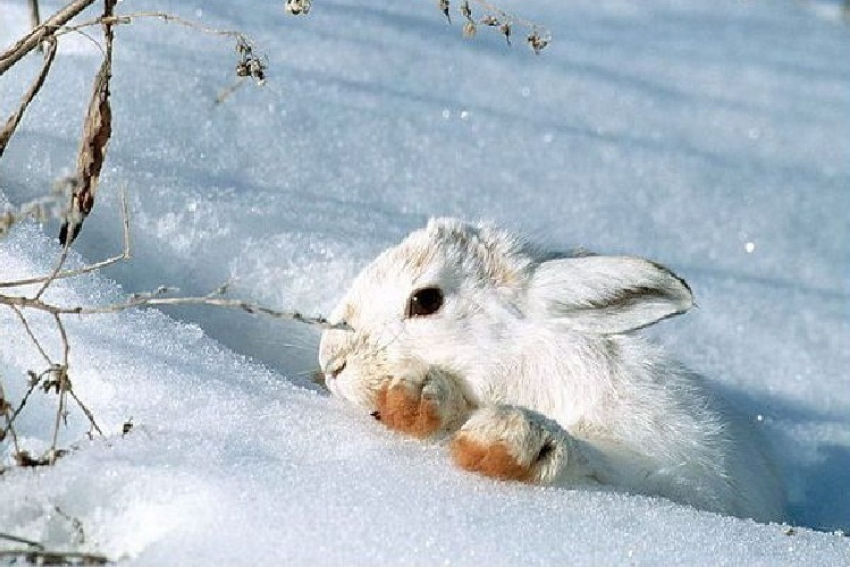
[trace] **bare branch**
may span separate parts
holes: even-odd
[[[47,277],[41,287],[37,292],[34,297],[39,299],[55,279],[60,272],[64,264],[67,259],[70,248],[69,243],[65,243],[60,254],[59,258],[53,271],[50,276]]]
[[[475,37],[479,24],[496,29],[504,36],[510,46],[512,31],[515,27],[525,28],[529,31],[526,40],[535,54],[539,54],[551,41],[551,36],[546,29],[524,18],[510,14],[485,0],[462,0],[459,10],[465,21],[463,28],[463,35],[467,38]],[[473,17],[473,12],[469,2],[477,4],[485,13],[477,23]],[[448,18],[449,1],[439,0],[438,6]]]
[[[306,316],[297,311],[282,311],[247,302],[243,300],[218,297],[212,294],[204,296],[192,297],[159,297],[153,294],[138,294],[130,297],[128,301],[99,306],[85,307],[81,306],[65,307],[52,304],[39,299],[25,297],[0,295],[0,303],[21,309],[32,309],[56,315],[64,315],[68,314],[81,315],[110,314],[137,307],[154,306],[199,305],[209,305],[228,308],[236,308],[252,314],[260,314],[283,320],[290,320],[324,329],[343,330],[352,330],[350,326],[345,323],[331,324],[326,318],[319,316]]]
[[[89,421],[91,428],[89,433],[90,437],[92,430],[102,437],[104,436],[103,432],[97,423],[93,414],[85,404],[81,400],[74,391],[72,388],[68,392]]]
[[[13,425],[15,414],[10,417],[9,414],[11,407],[6,399],[2,384],[2,379],[0,379],[0,413],[4,416],[6,423],[5,429],[0,429],[0,442],[3,441],[7,434],[11,434],[13,445],[17,454],[20,450],[17,435]]]
[[[50,369],[37,376],[35,376],[33,372],[30,376],[31,379],[29,388],[9,420],[9,426],[11,427],[17,417],[21,412],[25,406],[30,396],[40,382],[43,377],[51,371]]]
[[[3,237],[15,225],[27,219],[34,219],[38,222],[44,222],[53,218],[57,219],[64,218],[65,214],[64,199],[57,194],[53,194],[45,197],[38,198],[16,207],[5,206],[3,212],[0,212],[0,237]]]
[[[2,532],[0,532],[0,539],[11,541],[16,543],[20,543],[43,550],[44,549],[43,545],[35,541]]]
[[[253,52],[253,42],[244,34],[237,31],[217,29],[189,20],[163,12],[137,12],[128,14],[115,16],[102,16],[71,26],[67,26],[56,32],[56,36],[74,32],[81,33],[84,28],[97,25],[112,26],[131,24],[136,19],[156,19],[177,24],[207,34],[234,38],[236,42],[236,49],[239,54],[240,59],[236,66],[236,74],[241,79],[249,76],[253,78],[258,85],[264,84],[267,65],[265,59],[257,56]],[[217,104],[224,100],[242,84],[241,80],[225,90],[215,99]]]
[[[238,78],[236,82],[220,91],[215,100],[215,104],[220,104],[224,102],[243,85],[244,85],[246,77],[243,76]]]
[[[19,319],[27,334],[43,358],[50,367],[54,364],[43,348],[38,340],[35,336],[27,320],[19,308],[15,306],[11,306],[11,308],[15,313]]]
[[[61,9],[25,36],[0,56],[0,77],[2,75],[28,53],[37,47],[48,37],[54,34],[56,30],[60,28],[94,2],[96,0],[74,0]]]
[[[123,235],[123,249],[122,253],[98,262],[78,269],[63,271],[61,269],[64,259],[60,262],[57,262],[57,268],[49,275],[5,282],[0,282],[0,288],[19,287],[27,285],[43,283],[48,284],[58,279],[74,277],[99,270],[122,261],[127,260],[131,257],[130,246],[130,238],[129,215],[126,197],[126,192],[122,190],[121,195]]]
[[[68,388],[67,381],[67,367],[60,367],[58,370],[58,379],[59,399],[54,424],[51,447],[47,455],[49,464],[54,464],[59,455],[57,449],[59,429],[66,412],[66,395]]]
[[[29,369],[29,386],[15,410],[5,397],[0,376],[0,414],[5,421],[5,428],[0,429],[0,438],[10,435],[14,443],[16,461],[21,467],[51,465],[67,451],[59,448],[59,429],[68,419],[69,396],[84,413],[90,424],[89,436],[103,433],[93,414],[74,390],[69,372],[71,348],[64,317],[71,314],[88,315],[116,313],[130,308],[175,305],[209,305],[230,308],[330,329],[352,330],[346,323],[332,324],[323,317],[308,317],[296,311],[280,311],[241,300],[224,297],[227,285],[201,297],[172,297],[166,287],[151,293],[136,294],[111,305],[77,306],[68,307],[54,304],[43,297],[56,280],[90,273],[130,258],[131,245],[126,196],[122,193],[124,246],[121,254],[75,269],[65,269],[69,253],[69,248],[94,204],[101,173],[112,132],[111,84],[114,26],[128,24],[138,18],[154,18],[188,27],[205,33],[235,38],[238,57],[235,74],[240,78],[235,87],[223,92],[217,102],[221,102],[249,77],[263,84],[268,61],[254,53],[252,42],[241,32],[220,30],[162,12],[143,12],[119,16],[113,13],[118,0],[104,0],[104,11],[100,17],[75,25],[67,25],[82,11],[94,4],[94,0],[66,0],[67,4],[40,25],[35,11],[34,29],[0,55],[0,76],[33,50],[47,43],[42,67],[22,98],[18,109],[9,117],[0,131],[0,157],[31,103],[41,91],[55,59],[58,36],[68,33],[81,33],[96,43],[103,51],[103,60],[93,83],[92,92],[84,122],[75,175],[71,179],[69,205],[58,214],[49,207],[46,199],[0,211],[0,237],[14,224],[32,216],[43,222],[51,212],[64,220],[60,235],[63,247],[51,272],[39,277],[0,282],[0,290],[32,285],[36,288],[10,295],[0,293],[0,306],[5,305],[11,309],[48,368],[39,373]],[[36,388],[48,393],[56,392],[58,398],[49,450],[38,458],[19,446],[14,424]],[[0,551],[0,562],[6,557],[53,564],[76,562],[105,562],[106,558],[94,555],[53,553],[37,549]],[[25,308],[51,315],[62,345],[62,354],[52,358],[31,326],[32,317]],[[90,26],[101,26],[104,40],[103,47],[83,30]],[[309,10],[309,0],[301,0],[302,12]],[[37,0],[30,0],[31,9],[38,10]],[[11,539],[20,543],[36,546],[33,542]]]
[[[58,551],[47,551],[42,548],[38,550],[27,549],[21,550],[4,550],[0,551],[0,560],[10,560],[14,561],[20,559],[29,564],[36,565],[105,565],[111,562],[107,557],[100,555],[82,552]]]
[[[0,134],[0,157],[2,157],[9,140],[15,131],[23,115],[30,103],[38,93],[42,86],[54,60],[56,51],[56,39],[51,37],[47,41],[48,45],[47,50],[44,55],[44,61],[41,70],[33,83],[25,94],[17,111],[8,118]]]
[[[69,363],[70,345],[65,328],[58,314],[54,314],[54,319],[60,334],[61,339],[63,348],[62,361],[62,366],[67,369]]]
[[[61,35],[66,33],[75,32],[87,27],[107,24],[111,26],[132,24],[134,19],[157,19],[187,27],[205,34],[231,37],[248,44],[252,43],[246,35],[240,32],[231,30],[223,30],[204,25],[184,18],[163,12],[136,12],[114,16],[103,16],[82,22],[72,26],[66,26],[57,31],[55,35]]]
[[[36,28],[40,23],[40,17],[38,0],[29,0],[30,12],[31,27]]]
[[[475,3],[482,7],[488,12],[498,15],[502,21],[506,21],[513,22],[524,27],[533,28],[537,28],[538,26],[529,20],[509,14],[496,6],[484,0],[471,0]]]
[[[70,344],[66,330],[59,314],[53,314],[54,320],[58,329],[63,347],[63,361],[61,367],[61,376],[60,380],[64,379],[64,384],[59,385],[64,393],[65,390],[74,400],[86,416],[89,421],[92,430],[103,436],[103,432],[96,422],[92,413],[88,408],[75,393],[67,376],[69,367]]]

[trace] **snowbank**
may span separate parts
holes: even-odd
[[[326,313],[362,264],[433,214],[489,219],[518,228],[551,245],[640,254],[663,261],[689,280],[701,309],[652,331],[689,365],[707,376],[752,418],[778,447],[790,490],[793,536],[784,527],[716,516],[659,500],[604,491],[557,490],[495,483],[450,468],[444,448],[397,437],[310,384],[318,335],[312,329],[211,309],[149,310],[69,320],[73,385],[110,435],[87,442],[85,418],[73,410],[61,439],[77,448],[51,469],[7,471],[0,481],[0,530],[64,549],[84,549],[143,564],[371,563],[382,564],[488,563],[843,564],[850,562],[850,540],[829,531],[849,528],[850,394],[846,279],[850,265],[847,228],[850,79],[850,30],[819,3],[541,2],[515,9],[551,28],[557,39],[539,58],[482,31],[474,42],[464,42],[429,2],[369,4],[354,0],[322,0],[306,19],[286,18],[278,4],[241,9],[228,2],[124,2],[121,10],[161,9],[247,32],[270,58],[269,84],[262,89],[243,88],[219,106],[212,99],[232,78],[231,45],[172,25],[139,22],[119,30],[114,80],[115,130],[98,204],[76,245],[75,262],[96,261],[121,249],[117,187],[126,186],[131,199],[134,259],[100,275],[63,282],[50,292],[56,301],[89,305],[168,283],[196,295],[232,278],[236,294],[280,308]],[[99,55],[85,38],[70,37],[45,88],[4,155],[0,192],[15,203],[37,195],[73,164],[83,110]],[[48,227],[24,226],[0,242],[0,281],[46,272],[58,250]],[[0,372],[13,401],[24,392],[24,372],[40,362],[10,311],[0,311]],[[53,400],[35,396],[17,427],[35,452],[48,446]],[[39,61],[21,64],[0,80],[1,113],[8,114]],[[0,43],[7,46],[27,27],[24,1],[5,7]],[[34,319],[34,330],[55,352],[59,345],[47,321]],[[122,438],[121,427],[131,417],[135,428]]]

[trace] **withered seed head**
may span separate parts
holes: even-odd
[[[535,54],[538,54],[548,45],[549,41],[548,37],[543,37],[539,34],[538,30],[534,29],[527,37],[527,41],[530,47],[531,47]]]
[[[451,19],[449,10],[450,8],[450,0],[438,0],[438,6],[447,19],[449,24],[451,24]]]
[[[508,45],[511,45],[510,34],[511,36],[511,31],[512,27],[510,22],[506,22],[500,26],[500,31],[505,37]]]
[[[467,19],[471,21],[472,12],[469,6],[468,0],[464,0],[460,7],[460,11],[463,16]]]
[[[307,15],[310,11],[312,0],[286,0],[285,7],[285,11],[290,14],[295,16],[302,15]]]

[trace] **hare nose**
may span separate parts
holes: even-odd
[[[347,361],[343,360],[341,363],[337,363],[336,366],[332,367],[326,374],[329,378],[335,379],[347,366]]]

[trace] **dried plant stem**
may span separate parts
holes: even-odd
[[[40,23],[40,16],[38,0],[29,0],[30,12],[31,27],[36,28]]]
[[[39,299],[61,271],[61,269],[67,259],[70,248],[69,243],[66,243],[63,247],[58,260],[54,269],[50,276],[45,279],[42,285],[33,298]]]
[[[539,28],[540,26],[532,22],[521,17],[518,17],[508,13],[484,0],[470,0],[487,11],[498,15],[503,20],[512,22],[531,29]]]
[[[66,378],[65,372],[60,372],[59,397],[59,401],[55,418],[54,425],[51,447],[48,453],[49,464],[54,464],[57,458],[57,451],[58,435],[63,416],[65,414],[66,398],[66,393],[67,389],[65,384]]]
[[[80,399],[73,390],[67,375],[67,370],[69,367],[70,343],[65,327],[60,317],[57,313],[54,317],[55,325],[59,331],[63,347],[63,358],[62,367],[64,371],[61,374],[61,381],[60,386],[62,393],[67,392],[74,400],[83,412],[89,421],[91,427],[90,432],[94,431],[103,437],[103,432],[97,423],[92,413],[84,403]],[[54,443],[53,452],[55,453],[56,448]]]
[[[43,545],[38,542],[3,532],[0,532],[0,539],[10,541],[17,543],[21,543],[39,549],[44,549]]]
[[[67,376],[67,370],[69,365],[70,343],[64,324],[58,314],[53,315],[54,322],[59,333],[63,350],[61,364],[55,364],[46,352],[34,333],[26,318],[19,308],[12,307],[29,337],[49,368],[40,375],[32,377],[30,387],[18,407],[10,418],[6,416],[10,427],[26,403],[30,395],[41,381],[43,377],[49,374],[58,375],[58,387],[60,395],[60,399],[51,451],[55,454],[59,420],[64,411],[66,403],[64,399],[65,394],[69,394],[86,416],[91,426],[91,430],[102,436],[103,432],[96,422],[94,415],[74,391]]]
[[[89,422],[90,426],[89,437],[92,437],[93,431],[102,437],[105,435],[100,427],[99,427],[93,414],[77,395],[73,389],[69,389],[68,393],[83,412]]]
[[[103,16],[82,22],[72,26],[65,26],[58,30],[55,35],[62,35],[67,33],[76,32],[88,27],[99,25],[120,25],[131,24],[134,19],[156,19],[166,22],[174,23],[207,34],[234,38],[247,44],[251,44],[250,39],[243,33],[231,30],[223,30],[204,25],[197,22],[167,13],[155,12],[137,12],[115,16]]]
[[[9,425],[10,427],[26,405],[29,398],[44,376],[53,371],[53,369],[51,368],[41,373],[42,374],[32,379],[30,386],[9,420]]]
[[[18,318],[32,342],[35,346],[42,357],[49,366],[53,366],[54,364],[41,345],[39,341],[34,334],[26,318],[19,308],[12,306],[12,309]]]
[[[215,100],[215,104],[220,104],[224,102],[234,93],[242,86],[244,85],[247,77],[240,77],[236,82],[220,91]]]
[[[0,56],[0,76],[31,51],[36,48],[46,39],[54,34],[60,28],[86,8],[95,2],[95,0],[74,0],[51,16],[47,20],[17,42]]]
[[[12,439],[13,444],[16,453],[20,451],[17,435],[13,425],[16,414],[9,416],[10,406],[6,399],[2,384],[2,380],[0,380],[0,413],[4,416],[6,423],[5,429],[0,429],[0,442],[4,439],[7,434],[10,434]]]
[[[63,271],[61,270],[67,257],[67,248],[63,246],[63,251],[55,268],[51,274],[44,276],[4,282],[0,282],[0,289],[36,284],[47,284],[56,280],[73,277],[100,270],[116,263],[130,259],[131,255],[130,248],[130,238],[129,215],[125,192],[122,191],[121,196],[123,235],[123,249],[122,253],[98,262],[78,269]]]
[[[45,222],[51,219],[64,219],[65,213],[65,198],[60,198],[60,195],[54,193],[47,196],[35,199],[16,207],[6,205],[0,213],[0,238],[3,238],[13,226],[27,219],[33,219],[39,222]]]
[[[63,347],[63,353],[62,364],[57,372],[58,378],[59,401],[54,424],[54,428],[51,447],[49,453],[50,464],[54,463],[57,457],[57,448],[59,429],[66,412],[67,398],[67,392],[71,389],[67,375],[68,363],[68,357],[70,349],[66,331],[59,315],[54,315],[53,317],[59,331]]]
[[[29,89],[25,94],[17,111],[8,118],[0,134],[0,157],[2,157],[9,140],[15,131],[23,115],[30,103],[39,92],[46,78],[55,57],[56,49],[56,39],[51,37],[47,41],[47,50],[44,55],[44,62],[38,75]]]
[[[64,325],[62,323],[61,319],[58,315],[54,315],[54,319],[56,324],[59,331],[62,342],[63,348],[62,360],[62,365],[67,368],[70,351],[70,345]]]
[[[85,307],[81,306],[67,307],[46,302],[42,298],[44,293],[56,280],[80,275],[96,271],[131,257],[131,236],[129,222],[129,213],[126,195],[123,191],[121,195],[123,238],[123,249],[121,253],[108,259],[73,270],[62,270],[68,255],[68,248],[64,246],[54,269],[48,275],[0,283],[0,289],[19,287],[36,284],[42,285],[34,296],[0,294],[0,305],[6,305],[13,309],[27,333],[47,363],[53,365],[52,360],[41,347],[23,313],[24,308],[48,313],[54,316],[63,315],[87,315],[115,313],[135,307],[162,305],[209,305],[239,309],[254,314],[261,314],[280,319],[291,320],[325,329],[350,329],[346,324],[331,324],[323,317],[314,317],[306,316],[297,311],[281,311],[250,303],[243,300],[221,297],[227,286],[222,286],[205,296],[193,297],[161,297],[170,290],[163,288],[151,293],[135,294],[123,302],[99,306]]]
[[[158,297],[156,293],[135,295],[123,302],[91,307],[77,306],[69,307],[52,304],[39,299],[28,297],[0,295],[0,304],[21,309],[32,309],[55,315],[89,315],[117,313],[132,308],[150,306],[207,305],[239,309],[252,314],[260,314],[283,320],[290,320],[324,329],[351,330],[345,323],[333,324],[323,317],[306,316],[297,311],[280,311],[238,299],[224,298],[217,291],[204,296],[188,297]]]
[[[9,560],[13,562],[20,559],[28,564],[37,565],[105,565],[111,562],[107,557],[100,555],[82,552],[58,551],[47,551],[41,545],[39,550],[28,549],[18,550],[4,550],[0,551],[0,560],[4,561]]]
[[[122,253],[108,259],[73,270],[63,270],[69,254],[68,246],[63,247],[55,266],[48,275],[7,282],[0,287],[10,288],[39,285],[35,293],[19,295],[0,293],[0,306],[5,305],[12,310],[32,343],[48,367],[38,375],[31,370],[29,388],[15,410],[4,400],[1,412],[7,424],[2,434],[10,433],[14,442],[16,459],[21,466],[52,465],[64,452],[59,447],[59,431],[67,416],[69,396],[85,415],[90,425],[89,436],[103,433],[92,412],[75,392],[69,374],[71,345],[63,317],[70,315],[90,315],[114,313],[137,307],[177,305],[208,305],[239,309],[249,313],[296,321],[329,329],[351,330],[347,323],[332,324],[323,317],[307,317],[296,311],[279,311],[237,299],[223,297],[227,290],[226,284],[206,295],[195,297],[163,297],[173,290],[163,287],[153,292],[130,295],[125,301],[99,306],[65,306],[54,304],[43,297],[57,279],[89,273],[131,257],[131,239],[126,195],[122,192],[122,224],[124,232],[124,244]],[[19,447],[13,423],[26,405],[32,393],[39,387],[47,393],[55,388],[58,398],[50,448],[42,458],[34,458]],[[62,348],[61,362],[50,356],[35,333],[26,313],[26,309],[49,314],[57,331]]]

